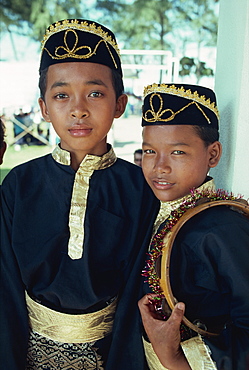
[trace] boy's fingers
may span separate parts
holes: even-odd
[[[184,315],[185,310],[185,306],[184,303],[180,302],[176,304],[169,319],[170,320],[175,322],[175,324],[180,325]]]
[[[155,308],[152,302],[153,298],[154,298],[155,294],[148,294],[146,295],[138,301],[138,304],[141,315],[143,320],[146,319],[146,320],[153,319],[159,319],[160,317],[155,310]]]
[[[147,309],[153,307],[152,301],[154,296],[156,295],[150,294],[146,294],[145,296],[138,301],[138,305],[140,309],[140,310],[144,311],[145,310],[149,310]]]

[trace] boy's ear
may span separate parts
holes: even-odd
[[[215,141],[215,142],[209,145],[209,155],[210,153],[209,162],[209,167],[212,168],[217,166],[219,162],[222,152],[222,146],[220,142],[219,141]]]
[[[41,113],[43,117],[46,122],[50,122],[51,121],[48,113],[45,101],[41,98],[39,98],[38,101],[40,107]]]
[[[116,103],[116,109],[115,118],[119,118],[124,112],[128,101],[128,98],[126,94],[122,94],[118,99]]]

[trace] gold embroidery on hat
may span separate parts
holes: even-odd
[[[192,105],[194,102],[199,103],[211,110],[217,117],[219,120],[219,112],[214,102],[211,103],[210,99],[209,98],[207,99],[205,95],[199,95],[197,91],[193,92],[189,89],[185,90],[183,86],[179,88],[174,85],[158,84],[154,83],[154,84],[146,86],[144,89],[144,98],[148,95],[152,93],[166,93],[172,95],[179,96],[193,101]],[[207,117],[206,116],[198,104],[195,105],[201,110],[205,117],[206,119]]]
[[[76,48],[78,44],[79,39],[78,38],[77,32],[73,29],[68,29],[65,31],[64,38],[64,42],[65,46],[58,46],[55,48],[55,52],[53,56],[45,46],[44,48],[52,59],[58,59],[56,60],[69,58],[82,59],[87,59],[91,57],[95,54],[96,54],[97,49],[101,42],[104,42],[109,52],[114,64],[115,68],[119,68],[118,67],[113,56],[111,51],[106,41],[102,39],[97,43],[93,51],[92,50],[90,46],[80,46]],[[69,32],[73,32],[75,36],[75,42],[71,50],[69,47],[67,41],[67,37]],[[83,49],[87,49],[89,53],[85,54],[78,54],[78,52]],[[60,54],[58,50],[63,50],[65,54]]]
[[[148,122],[166,122],[170,121],[174,119],[176,115],[180,113],[189,107],[189,106],[194,104],[199,109],[206,119],[209,124],[212,122],[210,120],[205,113],[199,105],[199,104],[194,101],[191,102],[177,111],[175,112],[171,109],[166,109],[162,110],[163,106],[163,100],[160,94],[156,93],[153,93],[150,97],[150,105],[151,109],[148,109],[143,115],[143,119]],[[153,103],[153,99],[156,95],[159,98],[160,102],[160,106],[157,112],[154,109]],[[166,118],[162,118],[163,115],[168,112],[172,114],[170,116]],[[152,117],[150,119],[148,116],[149,113]]]
[[[102,26],[96,26],[96,24],[94,23],[89,23],[86,21],[79,22],[79,21],[75,19],[76,20],[64,20],[61,22],[59,21],[52,25],[47,29],[43,39],[41,43],[42,43],[42,49],[44,49],[46,41],[54,34],[65,30],[78,30],[91,33],[96,35],[103,39],[104,41],[112,46],[120,57],[120,53],[119,48],[117,44],[113,38],[105,31],[100,27]],[[108,49],[109,51],[109,46]]]

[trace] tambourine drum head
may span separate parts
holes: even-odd
[[[182,297],[177,297],[177,295],[172,292],[170,276],[172,249],[177,236],[178,236],[180,230],[188,221],[194,217],[199,213],[216,206],[227,206],[240,213],[249,219],[249,207],[247,202],[241,198],[237,200],[221,200],[203,203],[199,204],[195,207],[188,210],[183,214],[169,232],[164,236],[163,243],[162,254],[155,262],[154,266],[156,273],[160,280],[160,285],[166,299],[167,303],[171,310],[172,310],[177,301],[176,296],[180,301]],[[213,326],[209,321],[208,326],[196,317],[192,323],[187,317],[184,317],[183,323],[196,332],[202,335],[209,336],[218,336],[224,327],[222,320],[214,320]],[[187,306],[186,311],[187,313]]]

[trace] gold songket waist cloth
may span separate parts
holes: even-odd
[[[46,307],[31,299],[26,292],[26,300],[29,317],[29,323],[32,331],[58,342],[71,343],[87,343],[99,340],[105,337],[112,332],[112,329],[117,301],[117,299],[102,309],[93,313],[81,314],[67,314],[55,311]]]

